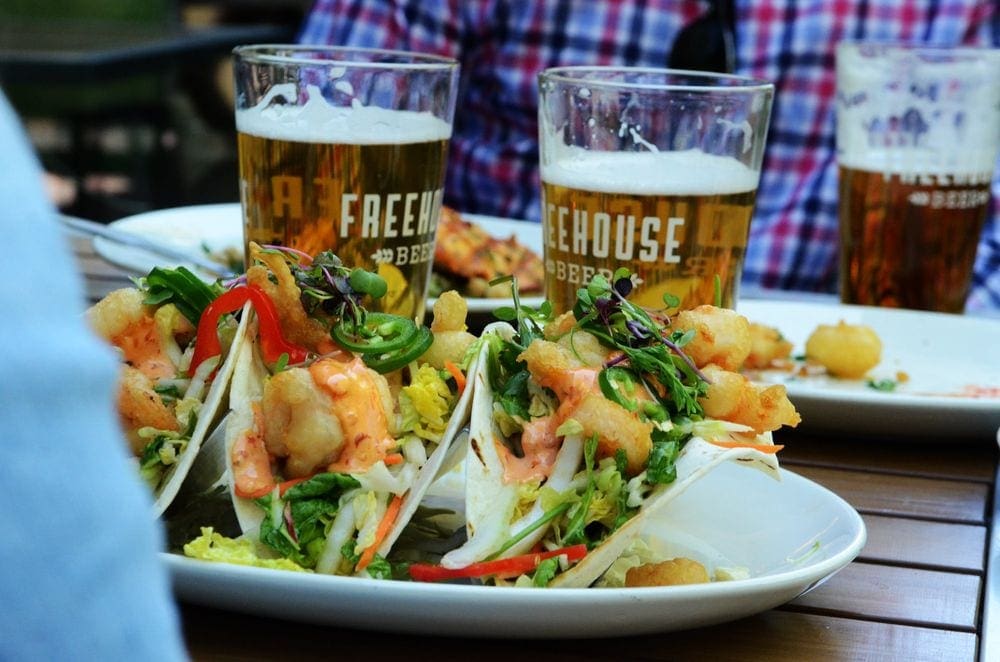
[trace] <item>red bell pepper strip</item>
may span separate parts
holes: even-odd
[[[503,577],[515,577],[533,570],[545,559],[565,555],[572,562],[582,559],[588,553],[585,543],[544,552],[535,552],[509,558],[473,563],[463,568],[451,569],[438,565],[414,563],[410,565],[409,572],[413,580],[430,582],[452,579],[481,577],[495,575]]]
[[[269,363],[275,363],[282,354],[288,354],[288,362],[292,364],[304,361],[308,354],[308,350],[287,341],[282,334],[276,310],[273,303],[264,291],[256,285],[235,287],[223,293],[205,308],[199,320],[194,353],[189,371],[191,375],[205,359],[221,354],[221,348],[217,330],[219,320],[223,315],[237,311],[250,300],[257,314],[263,357]]]

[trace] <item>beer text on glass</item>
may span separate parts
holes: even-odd
[[[627,267],[639,280],[631,299],[650,309],[666,309],[664,294],[679,300],[679,309],[715,302],[717,293],[723,306],[735,305],[754,205],[773,88],[762,81],[654,69],[565,67],[547,70],[540,78],[540,125],[543,233],[546,295],[558,312],[572,308],[577,290],[597,273],[610,277],[618,267]]]
[[[388,294],[370,305],[375,308],[422,320],[434,252],[435,234],[441,206],[453,99],[441,101],[445,119],[423,109],[407,109],[408,100],[393,99],[389,109],[360,101],[361,89],[373,89],[372,96],[416,88],[417,82],[399,82],[420,67],[401,64],[397,76],[389,64],[373,68],[372,82],[365,78],[364,62],[315,61],[313,51],[304,51],[302,63],[296,63],[292,49],[285,68],[300,67],[289,74],[293,82],[273,82],[259,94],[255,103],[236,108],[241,200],[244,212],[245,242],[285,245],[313,256],[325,250],[333,250],[346,265],[375,270],[387,280]],[[453,70],[444,73],[444,82],[412,97],[419,99],[454,93],[448,82]],[[323,89],[308,80],[328,78]],[[373,57],[385,57],[387,52],[374,52]],[[334,48],[331,57],[340,55]]]

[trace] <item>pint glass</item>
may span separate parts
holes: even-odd
[[[977,245],[990,205],[990,184],[1000,145],[1000,50],[968,48],[953,49],[853,43],[843,43],[837,49],[837,153],[839,174],[840,278],[841,299],[847,303],[899,307],[962,313],[970,285]]]
[[[577,290],[597,272],[610,276],[618,266],[627,266],[640,281],[632,300],[648,308],[670,311],[720,300],[725,307],[735,306],[763,155],[773,90],[769,83],[737,77],[643,68],[564,67],[545,70],[540,77],[539,122],[546,296],[558,312],[572,308]]]
[[[244,217],[245,243],[278,244],[312,255],[331,249],[349,266],[359,266],[381,273],[388,283],[388,293],[372,307],[422,321],[434,252],[435,233],[441,205],[448,142],[452,131],[458,64],[451,59],[392,51],[302,46],[264,45],[235,48],[236,108],[241,199]]]

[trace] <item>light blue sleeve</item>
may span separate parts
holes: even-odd
[[[0,660],[178,660],[186,658],[166,572],[157,556],[164,536],[151,514],[151,500],[129,463],[113,407],[116,362],[111,352],[84,326],[82,286],[70,252],[43,193],[40,171],[13,111],[0,93],[0,238],[0,436],[0,591],[5,607],[0,623]]]

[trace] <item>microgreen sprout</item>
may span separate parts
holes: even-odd
[[[310,317],[329,316],[357,326],[364,323],[366,313],[361,301],[366,296],[377,299],[385,295],[387,288],[385,280],[378,274],[358,268],[351,269],[343,265],[339,257],[331,251],[324,251],[313,257],[299,250],[285,246],[265,245],[263,251],[282,255],[288,264],[292,275],[301,292],[301,303]]]

